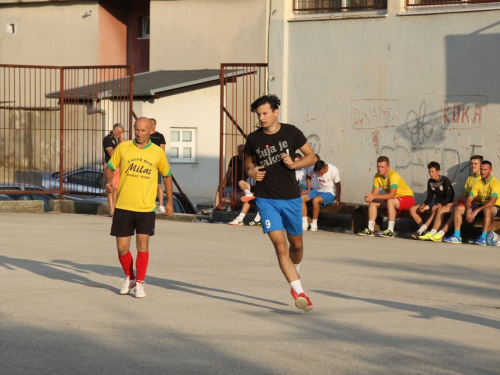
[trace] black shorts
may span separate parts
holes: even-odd
[[[110,235],[117,237],[128,237],[134,235],[134,229],[136,234],[145,234],[150,236],[154,236],[155,224],[155,212],[137,212],[116,208],[113,215],[111,231]]]

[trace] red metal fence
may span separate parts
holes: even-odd
[[[311,13],[332,12],[348,10],[360,10],[383,9],[387,9],[387,0],[293,0],[293,10],[302,13]]]
[[[0,65],[0,189],[4,193],[26,194],[34,190],[44,190],[48,193],[58,193],[99,194],[103,192],[103,157],[102,141],[116,123],[121,123],[125,129],[124,138],[130,139],[132,127],[133,72],[131,66],[62,67],[15,65]]]
[[[233,165],[238,163],[237,158],[243,158],[242,154],[238,155],[238,145],[244,144],[247,135],[256,129],[257,119],[254,113],[250,112],[250,105],[254,100],[267,93],[267,64],[221,64],[220,83],[221,90],[220,95],[220,106],[221,110],[220,125],[220,155],[218,199],[216,203],[218,207],[235,205],[239,200],[239,195],[232,193],[237,191],[237,184],[239,180],[245,179],[244,168],[238,173],[236,166],[231,169],[231,173],[227,174],[228,166],[233,157]]]

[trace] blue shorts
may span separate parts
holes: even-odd
[[[428,204],[429,209],[432,209],[432,207],[440,203],[441,202],[432,201],[434,202],[432,202]]]
[[[478,204],[472,204],[471,206],[471,210],[473,211],[478,208],[484,205]],[[500,206],[495,205],[494,207],[498,210],[497,211],[495,215],[492,217],[499,217],[500,215]],[[477,216],[477,217],[481,217],[484,216],[483,211],[481,211]]]
[[[326,207],[325,206],[334,202],[336,198],[333,194],[334,193],[326,192],[319,192],[318,190],[314,189],[310,191],[309,196],[311,200],[315,197],[319,195],[322,199],[324,203],[319,206],[322,208]]]
[[[285,230],[292,235],[301,235],[303,231],[302,228],[302,198],[297,198],[288,200],[280,199],[275,199],[256,197],[256,204],[261,216],[262,229],[264,234],[274,231],[281,230]]]

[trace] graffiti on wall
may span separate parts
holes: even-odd
[[[447,96],[443,97],[443,118],[442,129],[449,130],[459,129],[463,130],[468,129],[474,129],[480,127],[482,127],[486,120],[486,107],[488,103],[488,97],[483,95],[457,95],[455,96]]]
[[[375,99],[362,99],[360,100],[351,100],[351,123],[354,129],[368,129],[390,127],[396,127],[398,124],[398,100],[393,100],[387,99],[383,100]]]
[[[408,114],[406,120],[406,128],[410,135],[412,145],[422,145],[426,139],[431,137],[434,132],[435,123],[428,120],[428,118],[426,122],[426,103],[422,102],[419,109],[418,113],[412,109]]]

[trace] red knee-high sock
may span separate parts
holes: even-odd
[[[119,260],[121,264],[126,276],[130,276],[131,280],[135,279],[134,273],[133,270],[133,258],[130,252],[130,250],[129,252],[123,256],[119,256]]]
[[[136,262],[137,277],[137,281],[141,282],[144,281],[146,274],[149,258],[149,252],[138,252]]]

